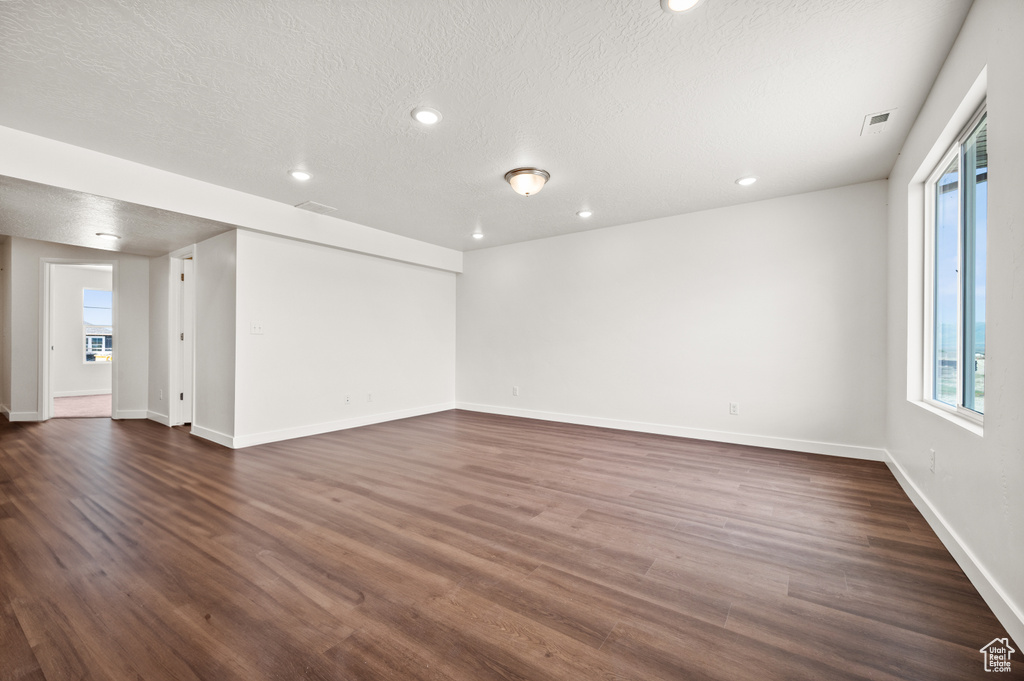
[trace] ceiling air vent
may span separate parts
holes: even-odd
[[[896,109],[865,115],[861,133],[861,137],[868,134],[875,134],[883,132]]]
[[[307,201],[294,206],[297,208],[320,214],[329,214],[337,211],[337,209],[314,201]]]

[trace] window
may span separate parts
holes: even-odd
[[[982,111],[943,158],[927,183],[930,238],[928,297],[926,315],[929,321],[925,352],[929,365],[926,372],[925,396],[931,402],[977,421],[984,412],[985,389],[987,184],[988,174],[987,151],[987,117]]]
[[[83,328],[85,340],[84,361],[88,363],[95,362],[111,362],[113,353],[112,298],[112,291],[85,289],[83,293]]]

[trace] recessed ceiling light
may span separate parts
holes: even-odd
[[[95,235],[101,238],[109,240],[119,240],[121,237],[117,235],[109,233],[104,233],[96,233]]]
[[[741,186],[749,186],[757,182],[758,178],[751,176],[736,179],[735,183]]]
[[[691,10],[698,6],[703,0],[661,0],[662,8],[667,12],[677,13]]]
[[[485,236],[481,233],[477,232],[472,235],[474,239],[481,239]]]
[[[582,210],[577,212],[577,215],[582,218],[588,218],[592,216],[592,211],[588,210]]]
[[[297,170],[291,170],[289,174],[293,179],[304,182],[311,179],[311,174],[305,171],[296,169]]]
[[[425,125],[433,125],[439,122],[442,117],[440,112],[434,109],[427,107],[416,107],[411,112],[412,117],[419,122]]]

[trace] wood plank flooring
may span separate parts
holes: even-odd
[[[0,424],[0,679],[154,679],[240,681],[309,679],[554,680],[918,679],[932,681],[986,678],[978,648],[1005,632],[883,464],[453,411],[232,452],[174,429],[143,421],[63,420],[39,424]],[[1024,678],[1024,657],[1000,678]]]

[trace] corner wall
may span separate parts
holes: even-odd
[[[1019,32],[1024,23],[1024,4],[1017,0],[986,0],[975,2],[891,173],[889,185],[889,303],[887,444],[894,472],[1017,643],[1024,642],[1024,458],[1024,351],[1024,197],[1024,127],[1020,124],[1024,107],[1024,45]],[[914,400],[920,398],[923,291],[923,230],[921,177],[939,161],[930,152],[940,139],[944,147],[965,123],[976,104],[963,101],[986,66],[989,158],[986,368],[986,410],[983,437],[928,410]],[[930,471],[930,448],[936,451],[935,472]]]
[[[821,453],[881,459],[884,430],[885,340],[885,181],[881,181],[465,253],[458,285],[458,406],[476,410]],[[739,415],[730,415],[729,403],[739,403]]]
[[[11,368],[10,339],[11,317],[11,260],[10,239],[4,236],[0,241],[0,412],[5,416],[9,416],[11,400],[11,386],[10,382]]]
[[[194,355],[195,377],[192,433],[230,447],[235,434],[236,382],[235,330],[237,286],[237,230],[228,232],[199,243],[195,247],[196,306],[195,317],[195,350]]]
[[[171,422],[169,413],[170,389],[170,336],[171,332],[170,275],[170,256],[162,256],[150,258],[149,306],[150,310],[149,322],[150,356],[148,388],[148,409],[147,418],[169,426]]]

